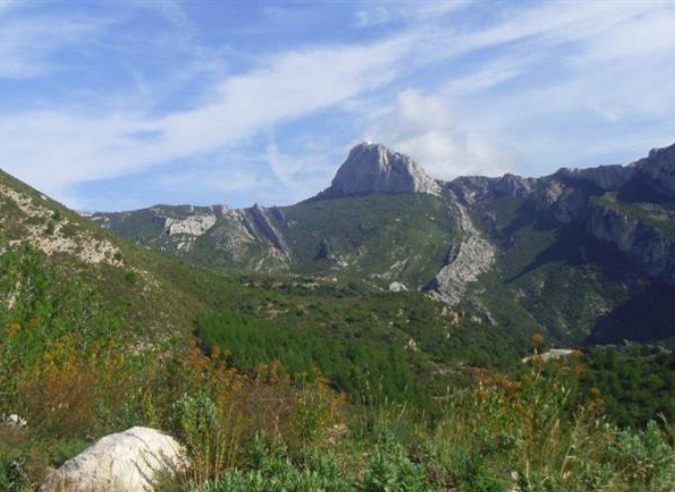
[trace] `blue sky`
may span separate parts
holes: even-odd
[[[138,208],[158,203],[226,204],[236,206],[290,204],[325,189],[351,146],[362,140],[378,141],[414,157],[432,176],[448,179],[458,175],[516,173],[541,176],[561,167],[578,167],[635,160],[650,149],[675,143],[675,2],[602,0],[567,2],[515,1],[369,1],[85,0],[0,0],[0,167],[71,206],[82,209],[117,210]]]

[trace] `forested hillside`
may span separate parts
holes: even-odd
[[[669,491],[675,480],[671,402],[669,392],[675,372],[669,352],[613,352],[606,348],[547,363],[538,354],[525,366],[519,361],[522,354],[546,350],[544,337],[515,326],[508,329],[485,321],[477,307],[452,307],[422,292],[388,292],[361,280],[321,280],[309,277],[254,274],[220,275],[150,252],[100,229],[37,192],[3,174],[1,194],[0,285],[3,300],[0,315],[0,489],[15,492],[34,491],[64,463],[104,435],[141,425],[167,431],[184,444],[189,466],[155,478],[163,490],[233,492],[327,490],[331,491],[544,490]],[[634,393],[635,385],[648,387],[652,393]]]

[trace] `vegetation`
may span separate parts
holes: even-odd
[[[283,261],[269,253],[276,250],[263,231],[259,230],[250,210],[243,210],[238,218],[216,213],[216,223],[210,231],[195,239],[193,247],[188,251],[177,246],[180,242],[166,234],[156,215],[182,220],[194,213],[215,214],[208,207],[162,206],[138,211],[105,215],[112,230],[139,243],[180,257],[197,265],[221,272],[232,273],[234,268],[279,272],[288,271],[298,274],[331,277],[346,281],[367,279],[376,285],[387,287],[395,277],[413,289],[425,287],[435,276],[444,263],[457,235],[452,205],[445,199],[424,195],[376,195],[304,202],[295,205],[271,210],[268,215],[271,222],[282,234],[290,250],[289,257]],[[244,220],[248,231],[245,235],[256,239],[241,242],[235,256],[223,245],[222,236],[242,228],[239,220]],[[343,268],[334,268],[338,258],[343,262]]]
[[[10,195],[0,192],[1,226],[6,235],[0,246],[12,244],[5,257],[42,265],[54,295],[65,295],[72,279],[76,279],[90,298],[95,291],[98,312],[116,313],[116,323],[127,338],[138,344],[162,344],[177,338],[188,339],[196,333],[204,350],[215,344],[231,349],[234,366],[248,372],[257,364],[280,359],[289,370],[314,372],[314,365],[330,377],[333,386],[359,400],[366,380],[384,397],[395,400],[426,401],[442,393],[455,372],[453,366],[468,363],[494,363],[505,365],[522,356],[521,334],[499,330],[474,318],[475,312],[469,309],[449,312],[421,292],[385,293],[362,281],[324,281],[294,276],[217,275],[175,259],[156,254],[109,233],[0,172],[0,183],[30,200],[37,211],[32,214],[21,209]],[[29,229],[37,213],[58,224],[55,231],[58,240],[66,231],[84,250],[93,240],[108,241],[116,250],[110,258],[120,264],[89,264],[69,254],[45,255],[35,251],[27,255],[16,247],[30,235]],[[3,274],[8,299],[23,296],[14,287],[31,285],[10,280],[16,272]],[[317,349],[300,363],[298,356],[307,349],[309,343]],[[335,355],[318,348],[320,339],[334,349]],[[27,269],[22,275],[27,278],[35,278],[35,272]],[[281,344],[281,333],[289,333],[289,339]],[[395,202],[391,202],[392,214],[397,210]],[[64,321],[62,330],[71,330]]]
[[[472,210],[474,220],[490,233],[498,248],[495,268],[472,287],[474,293],[501,325],[530,334],[537,330],[543,332],[552,343],[560,345],[614,344],[627,340],[673,346],[673,287],[656,282],[640,274],[632,261],[613,247],[595,240],[587,231],[587,225],[583,218],[566,222],[555,219],[553,210],[540,210],[533,201],[504,195],[476,205]],[[672,220],[664,220],[670,207],[668,203],[647,204],[663,224],[672,224]],[[607,194],[590,198],[591,202],[605,205],[612,195]],[[641,207],[640,203],[626,203],[626,207]],[[646,217],[635,215],[642,221]]]
[[[159,477],[161,490],[179,492],[336,491],[375,492],[459,491],[464,492],[550,491],[669,492],[675,487],[675,429],[672,425],[673,355],[645,348],[597,348],[563,361],[544,364],[537,355],[528,366],[518,362],[524,352],[543,349],[541,337],[525,343],[526,327],[493,327],[478,308],[448,309],[417,292],[392,294],[355,281],[319,282],[298,277],[266,276],[219,276],[138,248],[99,230],[27,188],[18,188],[50,211],[38,226],[53,224],[53,237],[91,237],[108,240],[117,248],[110,263],[92,265],[67,254],[48,255],[20,241],[33,224],[15,200],[0,198],[4,236],[0,238],[0,445],[0,491],[29,492],[37,489],[50,467],[58,466],[104,435],[139,424],[165,430],[186,445],[192,465],[173,476]],[[18,414],[28,422],[26,427],[4,423],[5,415]]]
[[[2,275],[6,286],[23,285],[11,308],[2,312],[0,344],[1,414],[18,413],[30,423],[26,429],[4,426],[0,431],[0,483],[5,490],[24,492],[38,484],[49,466],[57,466],[102,435],[140,424],[166,430],[187,445],[193,465],[175,478],[165,477],[165,490],[188,491],[405,491],[464,490],[469,491],[548,490],[670,491],[675,483],[674,430],[666,423],[636,421],[634,431],[614,425],[611,394],[590,385],[603,380],[602,372],[622,365],[637,368],[631,350],[615,358],[599,349],[582,358],[547,366],[535,358],[532,366],[511,374],[490,368],[465,371],[466,384],[457,383],[431,413],[409,403],[348,398],[317,369],[308,373],[325,355],[311,336],[276,336],[271,322],[235,331],[247,321],[229,322],[227,337],[245,356],[214,346],[205,350],[196,343],[186,345],[182,337],[151,343],[129,339],[122,314],[106,307],[95,290],[77,282],[66,284],[38,253],[30,248],[2,255]],[[666,355],[639,353],[645,360],[640,376],[668,366]],[[223,320],[216,315],[200,320],[200,330],[222,333]],[[289,365],[257,363],[262,359],[276,357],[275,342],[282,344]],[[337,353],[326,367],[339,373],[342,346],[335,341],[326,346]],[[640,418],[658,418],[646,413],[659,407],[646,405]],[[618,394],[615,403],[621,405],[626,395]],[[655,383],[657,394],[668,389]]]
[[[675,355],[670,351],[659,348],[633,345],[622,347],[599,347],[591,349],[584,356],[585,369],[582,379],[583,386],[588,392],[593,391],[602,397],[606,406],[606,410],[620,425],[635,428],[642,428],[652,419],[658,418],[667,422],[675,422]]]
[[[665,238],[671,241],[675,240],[675,227],[673,227],[673,219],[675,219],[675,203],[671,201],[665,201],[661,200],[655,201],[653,191],[651,194],[651,199],[641,193],[642,196],[635,196],[635,190],[629,190],[629,192],[619,193],[607,193],[599,197],[595,201],[597,204],[617,211],[631,218],[637,219],[650,226]]]
[[[395,277],[412,289],[427,287],[445,263],[447,256],[458,236],[453,207],[447,200],[423,194],[391,195],[374,194],[362,197],[349,197],[338,199],[308,201],[282,209],[284,220],[276,220],[276,225],[286,238],[295,255],[297,263],[293,268],[300,273],[333,276],[351,280],[367,278],[377,285],[387,286]],[[319,254],[323,244],[325,252],[333,258],[341,258],[347,263],[346,267],[339,270],[332,268],[334,261],[328,261]]]

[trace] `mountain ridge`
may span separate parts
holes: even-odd
[[[292,206],[233,209],[223,206],[201,207],[158,206],[140,211],[115,214],[96,214],[91,218],[142,244],[221,272],[236,271],[279,272],[306,275],[325,281],[362,280],[381,290],[425,290],[451,306],[468,305],[479,312],[484,322],[505,325],[516,323],[550,332],[560,341],[583,341],[610,312],[649,289],[667,292],[675,286],[675,195],[672,178],[675,167],[675,146],[652,150],[647,157],[626,165],[610,165],[584,169],[565,168],[536,179],[509,174],[499,177],[462,176],[447,182],[432,180],[414,160],[378,144],[362,143],[353,148],[330,186],[316,196]],[[552,286],[561,282],[580,292],[563,292]],[[669,332],[661,319],[657,332]],[[190,234],[189,224],[202,224]],[[577,313],[572,306],[581,303]]]

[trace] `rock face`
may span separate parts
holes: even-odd
[[[594,205],[590,211],[587,227],[589,232],[598,240],[615,245],[616,248],[627,255],[648,274],[675,285],[675,243],[665,237],[652,225],[613,208]]]
[[[405,292],[408,290],[406,286],[402,283],[397,281],[393,281],[395,282],[390,283],[387,289],[391,292]]]
[[[630,165],[630,167],[635,168],[638,175],[646,178],[654,184],[658,189],[672,198],[675,194],[675,145],[661,149],[654,149],[650,151],[649,156]]]
[[[635,174],[634,168],[629,166],[615,165],[607,165],[594,168],[584,169],[572,169],[564,168],[555,173],[560,176],[578,180],[590,182],[597,186],[604,191],[614,190],[626,184]]]
[[[581,223],[588,233],[599,241],[609,244],[632,259],[641,271],[652,277],[675,284],[675,213],[671,204],[675,201],[675,145],[666,148],[652,150],[647,157],[627,165],[609,165],[586,169],[562,169],[551,175],[536,179],[518,177],[509,175],[499,178],[467,177],[457,178],[446,186],[465,203],[472,206],[481,206],[500,196],[508,196],[524,200],[523,209],[537,214],[540,219],[552,220],[561,224]]]
[[[319,196],[330,197],[359,196],[374,193],[425,193],[435,195],[440,194],[441,188],[437,182],[428,176],[420,166],[408,156],[389,150],[385,146],[376,144],[362,143],[353,148],[344,164],[339,169],[329,188]]]
[[[135,427],[124,432],[110,435],[103,438],[79,455],[68,461],[49,478],[40,488],[40,492],[152,492],[154,476],[159,472],[172,472],[186,465],[185,450],[171,437],[154,429]]]
[[[181,235],[200,236],[207,232],[212,227],[216,224],[216,219],[215,215],[200,215],[188,216],[186,219],[180,220],[182,219],[165,218],[164,226],[170,236]]]
[[[463,205],[457,204],[460,216],[460,222],[463,238],[456,253],[452,255],[448,263],[437,275],[432,285],[433,290],[439,299],[451,305],[456,305],[460,303],[469,284],[478,280],[479,275],[488,271],[494,263],[495,257],[495,249],[483,236],[473,224],[468,212]]]
[[[0,214],[0,229],[11,228],[15,230],[22,229],[22,240],[11,241],[11,246],[17,246],[21,243],[26,241],[49,256],[64,254],[69,254],[88,264],[107,264],[115,266],[122,266],[122,262],[119,258],[119,249],[107,239],[102,239],[84,231],[78,235],[74,235],[68,232],[74,225],[70,219],[66,217],[55,220],[55,213],[48,205],[46,200],[43,196],[37,197],[24,193],[4,184],[0,184],[0,206],[6,206],[10,204],[18,212],[17,223],[12,225],[7,223],[7,214]],[[44,223],[51,223],[51,230],[45,228]]]
[[[290,251],[287,245],[281,234],[272,223],[268,215],[268,209],[264,208],[256,203],[251,210],[253,218],[257,227],[278,250],[285,255],[289,255]]]

